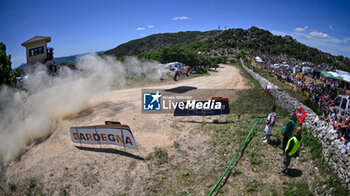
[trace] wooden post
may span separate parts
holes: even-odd
[[[82,145],[80,135],[78,129],[79,128],[75,128],[78,134],[80,146],[82,147]]]
[[[98,134],[97,135],[96,125],[95,127],[95,132],[97,136]],[[99,139],[99,145],[101,149],[101,143]],[[100,137],[100,139],[101,139],[101,138]]]
[[[123,128],[121,128],[122,141],[123,141],[124,148],[124,152],[126,152],[125,140],[124,137],[123,132]]]

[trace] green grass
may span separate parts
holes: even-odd
[[[285,188],[283,189],[285,190],[284,193],[286,196],[294,196],[296,195],[301,196],[305,196],[314,195],[310,189],[308,184],[306,180],[304,179],[300,181],[292,181],[286,184]]]
[[[244,190],[245,192],[249,193],[258,191],[263,185],[264,187],[264,184],[262,180],[261,179],[253,178],[253,179],[245,181]]]
[[[254,79],[249,74],[245,72],[241,66],[236,65],[236,67],[240,69],[243,76],[250,80],[249,85],[252,89],[239,91],[239,97],[229,106],[232,113],[226,116],[226,122],[235,122],[232,124],[206,124],[202,126],[202,129],[211,134],[210,144],[212,145],[212,154],[218,156],[220,168],[218,166],[219,173],[213,183],[214,184],[220,177],[246,137],[254,124],[259,117],[268,115],[272,105],[276,102],[270,93],[266,93]],[[264,144],[261,139],[264,135],[264,119],[262,119],[262,124],[257,126],[247,143],[247,145],[241,159],[240,157],[241,153],[239,153],[232,167],[232,180],[238,179],[242,179],[245,174],[239,169],[237,169],[235,164],[248,159],[250,166],[246,165],[242,167],[247,167],[258,174],[261,170],[266,170],[261,147],[268,148],[269,145]],[[271,192],[275,195],[278,195],[275,190],[271,187],[265,190],[265,183],[258,177],[251,180],[244,180],[243,188],[240,189],[243,193],[248,195],[252,192]],[[277,106],[278,119],[273,132],[273,138],[279,138],[280,132],[285,124],[289,119],[287,110]],[[228,191],[226,186],[221,189],[217,190],[219,193]],[[231,182],[231,186],[237,186],[237,182]],[[240,120],[238,120],[238,115],[240,115]]]

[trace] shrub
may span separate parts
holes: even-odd
[[[161,147],[155,147],[154,150],[155,151],[151,153],[145,158],[148,160],[154,160],[157,165],[160,165],[168,162],[168,154],[166,150],[167,149],[165,149]]]
[[[209,71],[205,68],[204,68],[200,70],[200,74],[207,74],[208,72]]]

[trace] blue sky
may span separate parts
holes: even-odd
[[[253,25],[270,31],[275,34],[282,35],[291,35],[299,41],[306,44],[337,55],[341,54],[350,58],[350,1],[345,0],[319,1],[282,0],[274,1],[253,1],[249,0],[231,1],[218,0],[212,1],[195,1],[191,0],[161,1],[149,0],[145,1],[91,0],[72,0],[68,1],[62,0],[58,1],[46,0],[42,1],[36,0],[0,0],[0,42],[4,42],[7,47],[7,53],[12,55],[13,68],[25,62],[25,50],[21,43],[36,35],[51,36],[52,40],[49,46],[54,47],[55,57],[65,56],[110,49],[130,40],[140,38],[151,34],[158,33],[185,31],[193,30],[202,31],[217,29],[219,24],[223,28],[249,28]]]

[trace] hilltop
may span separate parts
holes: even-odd
[[[191,43],[195,41],[200,41],[198,42],[204,41],[212,37],[218,36],[223,31],[216,30],[211,31],[207,31],[203,32],[197,31],[190,31],[174,33],[167,33],[155,34],[142,38],[130,41],[120,45],[115,48],[106,51],[105,54],[112,55],[119,57],[124,56],[134,56],[139,54],[143,52],[152,51],[158,51],[165,47],[169,47],[176,44],[185,45]]]
[[[240,28],[234,29],[230,29],[223,31],[205,31],[207,32],[192,31],[173,33],[156,34],[148,36],[144,38],[133,40],[120,45],[113,49],[106,51],[105,54],[113,55],[117,57],[138,55],[145,52],[152,51],[159,51],[164,48],[170,47],[176,45],[199,52],[204,52],[208,53],[212,50],[221,49],[237,49],[252,53],[261,54],[279,55],[282,53],[286,54],[290,57],[292,57],[317,64],[326,63],[337,69],[340,69],[350,71],[350,59],[341,55],[339,56],[335,56],[312,47],[306,45],[299,42],[290,36],[277,36],[266,30],[258,28],[254,26],[246,30]]]

